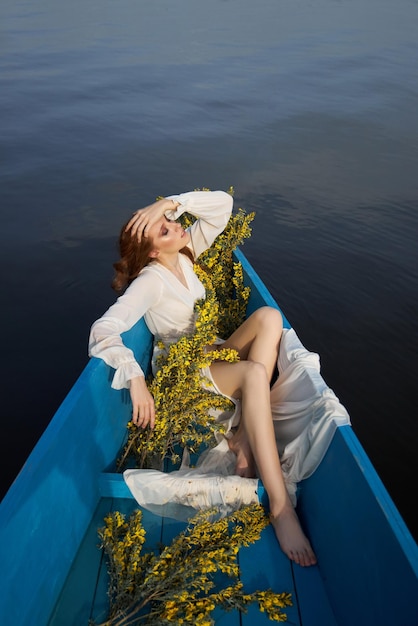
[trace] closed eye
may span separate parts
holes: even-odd
[[[169,231],[165,226],[164,224],[163,224],[160,231],[160,235],[163,236],[167,235]],[[165,223],[166,223],[170,224],[175,222],[175,220],[170,220],[167,218],[165,218]]]

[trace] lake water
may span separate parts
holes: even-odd
[[[36,1],[2,0],[0,7],[0,174],[2,305],[2,386],[1,487],[3,495],[86,362],[89,326],[115,298],[109,286],[119,228],[129,214],[157,197],[205,186],[213,189],[235,187],[236,205],[257,212],[252,236],[243,249],[308,348],[320,353],[323,375],[350,413],[354,429],[414,535],[418,536],[418,520],[414,502],[418,432],[415,396],[417,375],[418,173],[418,4],[416,0],[204,0]],[[79,451],[90,442],[87,432]]]

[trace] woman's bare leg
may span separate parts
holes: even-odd
[[[266,306],[258,309],[248,318],[241,325],[222,345],[222,347],[236,349],[240,356],[241,360],[249,360],[264,364],[269,381],[271,380],[277,360],[280,341],[283,329],[283,320],[280,311],[271,307]]]
[[[264,364],[253,361],[241,361],[234,364],[216,362],[211,365],[211,371],[216,384],[223,393],[242,400],[242,420],[246,440],[255,460],[260,475],[269,497],[271,520],[280,545],[287,556],[302,566],[312,565],[317,561],[308,540],[301,529],[299,521],[290,500],[285,486],[276,445],[270,405],[270,391],[268,375]]]
[[[242,360],[238,363],[213,363],[210,370],[218,387],[223,393],[242,400],[242,418],[238,430],[230,441],[230,446],[237,456],[237,473],[242,476],[253,476],[255,471],[254,461],[269,497],[271,521],[281,547],[287,556],[300,565],[306,566],[316,564],[316,557],[307,538],[301,528],[298,518],[287,493],[277,449],[270,404],[270,382],[276,363],[283,326],[282,316],[279,311],[270,307],[262,307],[250,316],[231,336],[222,346],[226,348],[236,348]]]
[[[283,329],[283,322],[281,313],[276,309],[265,306],[255,311],[231,336],[221,347],[237,349],[241,359],[260,363],[264,365],[269,383],[276,365],[280,341]],[[244,420],[241,421],[238,428],[234,435],[229,441],[230,447],[237,456],[236,474],[245,477],[255,477],[255,466],[254,459],[245,428]]]

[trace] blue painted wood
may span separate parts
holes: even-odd
[[[218,607],[213,611],[212,616],[217,625],[226,626],[240,626],[240,616],[238,611],[234,610],[226,612]],[[176,536],[186,528],[186,523],[166,518],[165,517],[163,528],[163,544],[166,545],[170,544]],[[225,576],[220,575],[215,578],[215,583],[224,586],[230,584],[231,580]]]
[[[283,318],[283,324],[284,328],[290,328],[291,326],[285,315],[270,293],[265,285],[246,258],[240,250],[236,250],[234,254],[236,260],[242,264],[244,275],[244,284],[252,289],[246,315],[249,315],[257,309],[263,306],[270,306],[279,310]]]
[[[291,563],[281,550],[278,543],[273,529],[270,525],[263,530],[260,540],[246,548],[240,550],[239,559],[242,581],[246,592],[251,593],[257,590],[265,590],[270,589],[279,593],[284,592],[291,593],[293,606],[288,607],[284,610],[290,623],[295,626],[300,626],[297,603],[297,596],[293,579]],[[261,612],[256,604],[248,606],[248,612],[242,615],[242,626],[266,626],[271,623],[266,614]]]
[[[100,497],[98,475],[107,468],[112,466],[126,436],[126,423],[129,418],[130,408],[128,394],[110,389],[110,369],[100,360],[92,359],[83,372],[57,412],[0,505],[0,577],[3,582],[3,592],[0,604],[0,623],[26,625],[47,623]],[[145,367],[149,362],[151,343],[149,332],[142,321],[131,331],[128,341],[139,344],[138,356]]]
[[[47,626],[78,626],[82,624],[88,624],[92,612],[92,608],[97,588],[98,576],[103,560],[103,554],[98,548],[99,539],[97,534],[98,528],[103,527],[103,518],[111,511],[112,499],[102,499],[99,503],[76,556],[74,560],[65,584]],[[104,596],[106,600],[106,589]]]
[[[287,611],[290,623],[301,624],[301,626],[333,626],[337,625],[320,573],[318,566],[303,568],[289,561],[279,548],[272,529],[270,529],[267,542],[265,533],[261,541],[251,548],[255,554],[254,558],[248,562],[244,561],[242,555],[240,561],[243,565],[243,575],[247,576],[249,571],[253,570],[255,562],[256,568],[260,562],[267,575],[272,582],[272,588],[276,590],[280,589],[275,587],[276,581],[283,581],[284,562],[291,571],[294,608]],[[268,510],[268,497],[263,484],[259,480],[258,495],[260,503]],[[262,559],[262,552],[258,555],[256,550],[265,550],[268,544],[269,559]],[[274,555],[273,559],[269,558]]]
[[[323,461],[315,473],[301,484],[298,511],[307,530],[319,559],[318,566],[333,611],[340,626],[369,626],[374,623],[383,626],[410,626],[418,624],[418,548],[350,426],[345,426],[338,429]]]
[[[302,626],[339,626],[337,622],[328,597],[318,566],[304,568],[292,563],[292,568],[295,585],[297,603]]]
[[[104,517],[112,511],[118,511],[127,517],[139,507],[133,498],[102,498],[85,535],[53,612],[48,626],[77,626],[88,623],[91,618],[97,624],[106,620],[109,610],[108,594],[109,578],[107,571],[107,563],[103,551],[99,550],[99,544],[98,529],[104,525]],[[162,518],[147,511],[143,511],[143,525],[147,532],[144,550],[158,552],[162,537]]]
[[[119,473],[102,473],[99,478],[99,486],[101,497],[128,498],[133,498],[132,494],[124,480],[123,474]]]
[[[291,593],[293,606],[285,609],[288,621],[291,625],[310,626],[338,626],[324,588],[324,584],[317,566],[307,568],[303,568],[291,562],[280,549],[272,527],[270,526],[263,531],[261,539],[256,543],[240,551],[240,564],[242,573],[241,577],[248,592],[270,588],[279,593],[284,591]],[[265,613],[260,613],[255,605],[250,607],[248,613],[242,616],[242,626],[261,626],[270,623]],[[264,491],[262,485],[259,490],[259,496],[263,497]]]
[[[91,612],[91,617],[96,623],[100,623],[107,618],[109,611],[109,605],[107,593],[109,584],[109,576],[107,570],[107,562],[104,558],[101,563],[98,575],[98,582]],[[158,553],[162,538],[163,519],[155,515],[148,511],[142,509],[142,522],[143,526],[146,531],[146,540],[143,547],[144,552],[153,552]],[[118,511],[127,517],[129,517],[133,511],[139,508],[135,500],[131,498],[121,498],[119,499],[114,499],[112,505],[112,511]],[[55,626],[60,626],[59,621]],[[75,622],[73,626],[78,626]]]

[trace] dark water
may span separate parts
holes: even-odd
[[[177,193],[198,187],[225,188],[234,184],[237,204],[257,212],[253,236],[243,250],[287,314],[307,348],[320,353],[324,377],[348,409],[357,434],[414,535],[418,535],[415,493],[417,433],[416,388],[417,373],[418,77],[418,4],[416,0],[212,0],[109,1],[3,0],[0,6],[0,175],[2,303],[2,385],[1,488],[4,493],[87,360],[86,345],[90,325],[114,299],[109,286],[115,254],[115,240],[121,224],[131,212],[161,194]],[[87,431],[79,452],[90,443]]]

